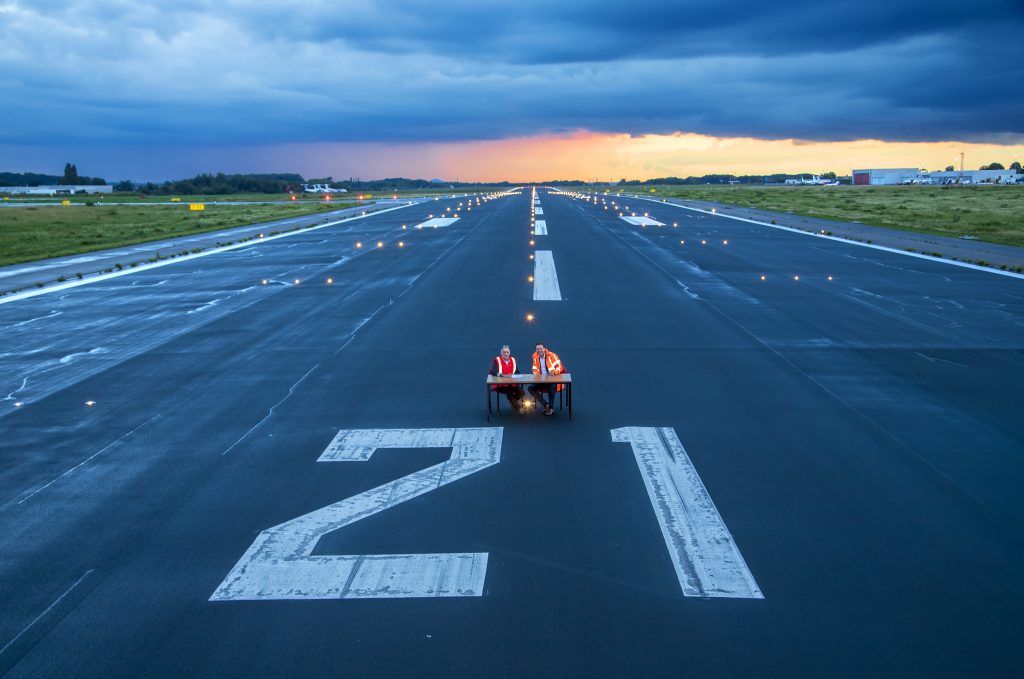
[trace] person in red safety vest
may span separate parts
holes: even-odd
[[[538,342],[535,346],[535,352],[532,356],[532,371],[534,375],[559,375],[565,372],[564,366],[556,353],[546,349],[543,343]],[[544,407],[544,415],[549,416],[554,414],[553,404],[556,392],[560,391],[565,388],[563,384],[536,384],[529,387],[529,391]]]
[[[512,356],[508,345],[503,345],[498,356],[493,359],[490,374],[494,376],[509,376],[518,374],[516,358]],[[519,413],[523,413],[522,402],[525,394],[521,385],[515,384],[511,385],[492,385],[491,389],[507,396],[510,405]]]

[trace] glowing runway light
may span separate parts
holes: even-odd
[[[265,278],[261,280],[261,284],[263,285],[267,285],[269,281]]]
[[[404,241],[399,241],[398,243],[398,247],[403,248],[405,247]]]
[[[530,275],[529,277],[528,275],[528,282],[534,282],[534,276]]]
[[[96,402],[92,400],[88,400],[84,403],[86,407],[92,407],[97,404],[96,403]]]
[[[297,278],[293,280],[295,285],[299,285],[301,283],[301,279]]]
[[[333,284],[334,280],[333,281],[333,277],[329,277],[325,280],[328,285]]]
[[[832,281],[833,280],[833,276],[830,275],[826,277],[828,281]]]
[[[17,401],[18,402],[14,402],[13,406],[16,408],[19,408],[23,406],[23,402]]]
[[[728,245],[728,240],[723,240],[723,245]]]
[[[529,257],[532,261],[534,259],[534,255],[532,254],[530,254]]]
[[[761,275],[759,279],[763,281],[767,279],[766,278],[765,275]]]
[[[793,279],[796,281],[800,280],[799,279],[799,275],[794,275]]]
[[[382,248],[384,244],[383,243],[382,241],[378,241],[376,246],[378,247],[376,248]]]
[[[532,246],[536,245],[534,240],[530,240],[529,243]]]
[[[535,317],[533,314],[527,313],[525,319],[529,322],[530,322],[534,321]]]
[[[264,238],[264,234],[263,233],[259,233],[258,236],[258,238]]]
[[[358,250],[359,249],[363,247],[363,244],[360,242],[356,242],[355,246]]]
[[[704,245],[706,245],[706,240],[701,240],[701,244]]]

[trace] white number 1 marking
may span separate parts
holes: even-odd
[[[488,553],[391,554],[379,555],[311,555],[322,536],[500,462],[502,428],[448,428],[442,429],[341,430],[318,459],[322,462],[367,461],[378,448],[453,448],[448,460],[262,531],[211,597],[211,601],[242,600],[389,598],[482,596]]]
[[[762,594],[723,520],[673,428],[625,427],[611,430],[612,442],[630,443],[658,520],[684,596],[745,598],[762,599]]]

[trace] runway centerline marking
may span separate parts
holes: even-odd
[[[211,601],[314,599],[361,599],[482,596],[487,567],[488,553],[312,555],[320,537],[494,465],[500,461],[503,428],[385,429],[340,430],[320,456],[320,462],[358,462],[368,460],[377,449],[388,448],[453,448],[448,460],[262,531],[210,598]]]
[[[534,252],[534,262],[535,266],[533,290],[533,299],[540,301],[561,301],[562,299],[552,252],[545,250],[539,250]]]
[[[546,225],[546,220],[536,220],[534,227],[534,236],[548,235],[548,231]]]
[[[741,598],[764,599],[761,592],[697,471],[673,429],[668,427],[625,427],[611,430],[612,442],[630,443],[656,515],[684,596],[708,598]]]
[[[534,214],[537,215],[544,215],[543,208],[538,205],[534,208]]]

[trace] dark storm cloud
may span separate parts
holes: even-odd
[[[54,2],[41,9],[20,0],[0,0],[0,98],[5,102],[0,140],[8,144],[116,140],[121,143],[267,143],[302,141],[487,139],[584,129],[638,134],[680,131],[766,138],[926,140],[1002,140],[1024,136],[1024,65],[1018,45],[1024,19],[1020,2],[765,2],[737,1],[595,3],[553,2],[259,2],[189,0],[174,5],[120,0]]]

